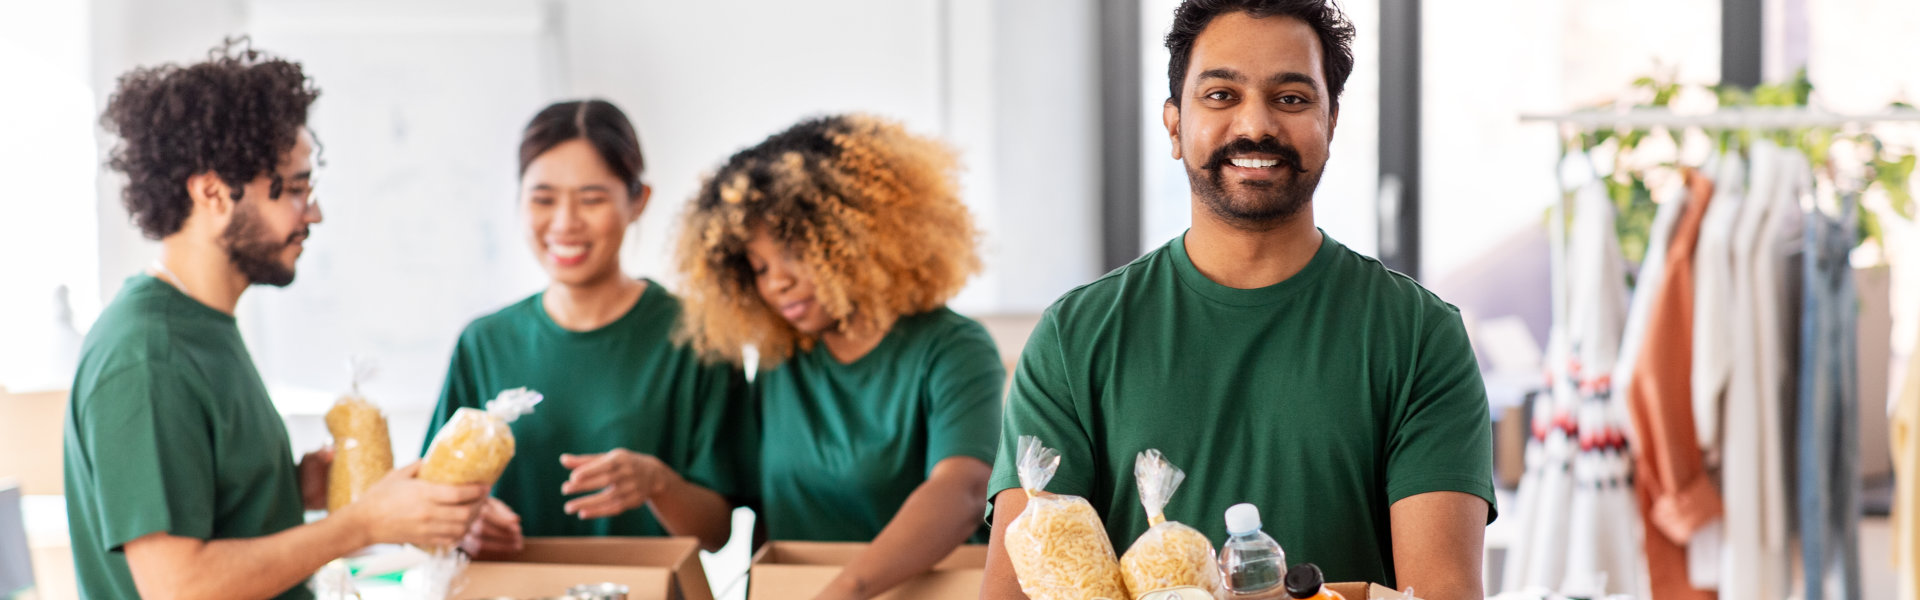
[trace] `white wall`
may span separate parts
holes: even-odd
[[[7,196],[0,205],[0,301],[0,365],[0,384],[20,391],[68,386],[78,341],[73,327],[56,320],[55,290],[64,286],[78,302],[78,325],[84,326],[98,309],[96,270],[97,244],[93,234],[95,214],[91,182],[95,172],[92,100],[86,76],[88,13],[86,4],[51,3],[0,6],[0,80],[9,82],[8,93],[0,95],[0,181],[7,181]]]
[[[1553,126],[1518,122],[1522,112],[1552,113],[1583,108],[1622,98],[1636,78],[1665,71],[1689,84],[1716,83],[1719,64],[1719,0],[1627,0],[1621,3],[1568,0],[1498,0],[1471,10],[1442,10],[1430,3],[1423,12],[1423,277],[1438,281],[1509,239],[1515,231],[1544,223],[1544,210],[1557,199],[1554,171],[1560,148]]]
[[[677,285],[670,262],[671,234],[701,176],[733,152],[808,116],[862,110],[901,120],[915,132],[946,138],[962,152],[964,196],[982,229],[985,269],[953,304],[972,313],[1037,312],[1061,293],[1098,275],[1096,80],[1093,0],[1037,4],[951,0],[824,0],[809,2],[692,3],[597,0],[372,1],[268,0],[95,0],[93,81],[100,106],[117,75],[137,65],[197,60],[225,35],[251,33],[258,48],[301,61],[322,91],[310,123],[324,148],[318,193],[327,221],[315,227],[294,286],[252,290],[239,308],[243,332],[283,408],[297,413],[317,411],[347,384],[346,356],[373,355],[383,368],[366,390],[402,413],[424,411],[435,399],[454,339],[465,322],[537,290],[545,282],[524,245],[515,205],[517,132],[540,107],[557,100],[600,96],[621,105],[638,127],[656,195],[623,251],[629,271]],[[100,293],[107,298],[158,253],[126,220],[115,176],[103,175],[98,198]]]

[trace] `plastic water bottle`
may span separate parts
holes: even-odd
[[[1226,528],[1230,537],[1221,549],[1219,557],[1228,590],[1237,595],[1263,594],[1276,591],[1282,586],[1287,567],[1283,550],[1277,542],[1261,530],[1262,524],[1258,508],[1248,502],[1231,506],[1225,513]]]

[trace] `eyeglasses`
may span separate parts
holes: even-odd
[[[295,209],[301,214],[311,216],[318,216],[321,210],[318,199],[314,192],[317,183],[311,176],[301,181],[299,190],[288,190],[284,179],[277,174],[273,181],[270,196],[273,200],[287,199],[293,203]]]

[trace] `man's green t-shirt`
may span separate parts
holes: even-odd
[[[73,553],[80,594],[88,598],[139,598],[121,547],[128,542],[155,533],[206,540],[264,537],[303,524],[303,508],[297,472],[284,422],[269,398],[232,317],[192,299],[165,282],[144,275],[132,277],[86,335],[65,422],[65,488]],[[279,598],[312,598],[304,585],[283,592]]]
[[[511,424],[517,451],[493,489],[493,494],[519,514],[524,536],[665,536],[666,531],[645,506],[608,518],[586,520],[564,513],[564,504],[577,496],[562,496],[561,487],[572,473],[558,461],[561,454],[597,454],[620,448],[657,457],[685,479],[733,499],[739,499],[758,437],[742,372],[723,365],[703,365],[691,348],[675,344],[670,337],[681,310],[679,300],[657,283],[649,280],[643,293],[626,314],[602,328],[581,332],[563,329],[545,312],[540,293],[472,322],[460,336],[425,443],[430,446],[433,437],[459,407],[481,408],[501,391],[524,387],[543,393],[543,402]]]
[[[989,495],[1021,486],[1014,468],[1016,439],[1033,434],[1063,457],[1047,491],[1086,497],[1103,518],[1117,551],[1122,552],[1149,527],[1132,473],[1136,454],[1155,448],[1188,475],[1166,509],[1167,518],[1196,527],[1218,545],[1225,542],[1224,510],[1242,501],[1260,508],[1266,531],[1282,544],[1290,563],[1313,562],[1332,580],[1396,584],[1388,507],[1403,498],[1427,492],[1458,491],[1492,501],[1490,408],[1458,311],[1412,281],[1326,237],[1304,270],[1273,286],[1244,290],[1220,285],[1198,272],[1185,251],[1184,236],[1063,297],[1046,311],[1019,360]]]
[[[875,349],[850,364],[841,364],[822,343],[757,376],[764,428],[759,484],[769,536],[775,540],[870,541],[890,522],[912,492],[929,478],[936,463],[951,457],[972,457],[992,465],[998,436],[1005,371],[993,341],[979,323],[944,308],[900,318]]]

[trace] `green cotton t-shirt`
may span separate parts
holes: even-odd
[[[596,491],[566,497],[559,491],[572,472],[559,463],[560,454],[595,454],[621,448],[659,458],[687,480],[737,501],[756,437],[742,372],[723,365],[703,365],[691,349],[674,343],[670,336],[681,311],[679,300],[656,282],[647,281],[645,291],[625,315],[604,327],[583,333],[562,328],[546,313],[540,293],[472,322],[459,337],[439,402],[427,431],[426,446],[459,407],[481,408],[502,391],[525,386],[545,396],[533,411],[511,422],[517,448],[492,493],[519,514],[524,536],[664,536],[668,533],[645,506],[611,517],[585,521],[562,510],[567,501]]]
[[[139,598],[121,547],[128,542],[155,533],[206,540],[264,537],[303,524],[303,506],[288,433],[244,345],[234,318],[192,299],[165,282],[145,275],[132,277],[91,328],[84,343],[65,423],[65,488],[74,564],[82,598]],[[283,592],[278,598],[312,598],[304,584]]]
[[[820,343],[756,377],[764,430],[759,480],[761,505],[769,536],[776,540],[845,541],[868,542],[875,538],[942,459],[970,456],[992,465],[998,437],[1005,370],[993,341],[981,325],[944,307],[899,319],[874,349],[850,364],[842,364]]]
[[[1045,491],[1085,497],[1103,518],[1116,551],[1123,552],[1149,527],[1133,475],[1135,456],[1146,449],[1158,449],[1187,475],[1166,509],[1166,518],[1196,527],[1217,546],[1225,542],[1224,510],[1247,501],[1259,507],[1266,531],[1282,544],[1290,563],[1315,562],[1331,581],[1364,581],[1396,585],[1388,507],[1402,498],[1435,491],[1465,492],[1492,503],[1490,407],[1458,311],[1411,280],[1327,237],[1303,271],[1276,285],[1243,291],[1212,282],[1197,270],[1185,251],[1184,236],[1061,298],[1045,312],[1020,359],[1008,403],[990,494],[1021,487],[1015,468],[1017,438],[1030,434],[1061,453],[1060,466]]]

